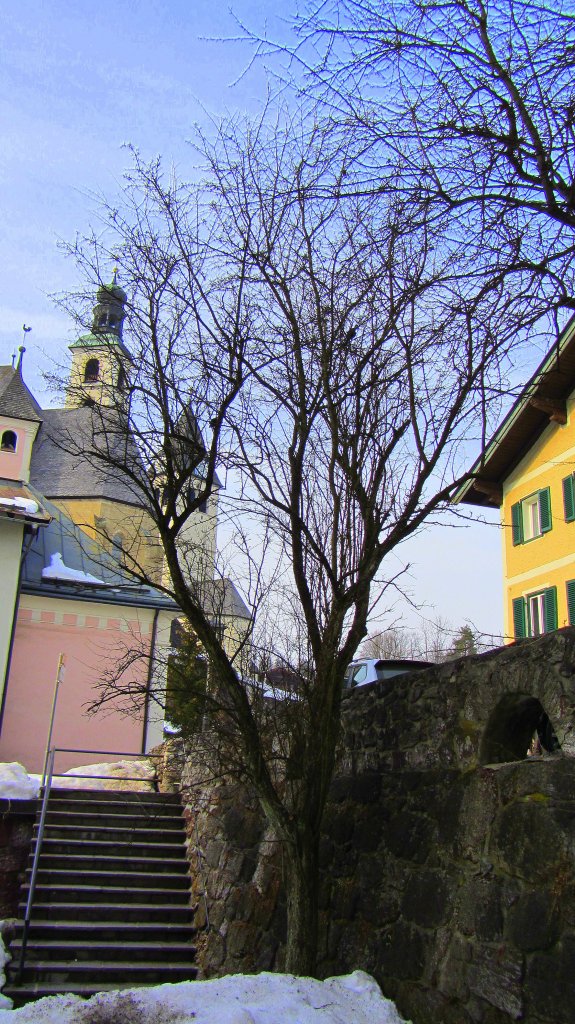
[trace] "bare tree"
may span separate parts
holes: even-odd
[[[70,437],[63,442],[95,465],[124,476],[156,526],[166,565],[160,586],[175,599],[208,658],[217,689],[217,713],[235,769],[252,784],[285,855],[288,920],[286,967],[300,973],[314,973],[317,941],[318,846],[323,812],[335,763],[343,673],[365,635],[374,577],[385,578],[384,559],[434,512],[445,506],[464,476],[459,468],[459,445],[470,431],[482,434],[492,401],[497,404],[507,359],[515,341],[520,290],[490,283],[470,259],[465,238],[442,250],[443,221],[425,225],[394,197],[344,196],[341,187],[353,154],[318,131],[307,137],[292,121],[285,130],[262,123],[251,129],[229,124],[205,148],[207,182],[198,188],[163,178],[160,165],[137,162],[117,203],[103,206],[106,227],[71,247],[90,282],[101,281],[109,258],[117,259],[129,296],[127,339],[135,361],[126,396],[109,411],[94,409],[94,438]],[[275,641],[275,651],[302,679],[297,705],[282,716],[284,772],[239,670],[214,621],[206,580],[198,580],[185,543],[190,516],[214,493],[216,463],[237,482],[221,507],[247,543],[240,545],[253,582],[254,607],[290,605],[292,624]],[[135,556],[130,567],[139,579],[147,575]],[[197,700],[197,685],[190,682],[190,700]]]
[[[414,637],[412,632],[396,627],[390,627],[380,632],[371,634],[363,643],[359,652],[363,658],[374,659],[402,659],[414,657]]]
[[[292,20],[297,42],[289,47],[247,33],[261,55],[279,51],[289,56],[288,74],[297,90],[313,98],[334,132],[356,137],[358,156],[346,187],[371,192],[376,198],[382,185],[393,187],[429,221],[449,211],[450,232],[462,232],[479,243],[495,275],[519,277],[539,313],[574,307],[575,151],[575,56],[572,43],[575,15],[567,0],[551,0],[543,5],[534,0],[388,0],[309,0]]]

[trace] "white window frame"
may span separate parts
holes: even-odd
[[[542,635],[546,632],[545,607],[545,592],[542,591],[535,594],[528,595],[526,600],[527,604],[528,630],[530,638]]]
[[[542,535],[539,493],[522,500],[521,507],[523,522],[523,536],[525,541],[537,538]]]

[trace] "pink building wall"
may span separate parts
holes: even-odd
[[[16,451],[12,452],[0,450],[0,478],[29,481],[29,467],[33,443],[39,426],[38,422],[25,421],[0,415],[0,440],[6,431],[10,431],[16,434]]]
[[[61,747],[136,753],[142,752],[144,739],[143,699],[142,710],[136,718],[120,714],[121,700],[109,703],[95,714],[87,714],[86,705],[95,699],[97,681],[130,650],[149,656],[152,638],[153,610],[22,595],[18,616],[0,740],[0,762],[19,761],[30,772],[42,772],[59,654],[65,654],[66,672],[59,693],[52,744]],[[58,755],[55,771],[117,758],[107,758],[105,754],[86,755],[78,754]],[[149,662],[148,657],[138,657],[123,678],[145,686]]]

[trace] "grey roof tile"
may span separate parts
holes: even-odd
[[[14,418],[38,422],[42,421],[43,415],[40,407],[22,379],[20,371],[9,366],[0,366],[0,414]]]
[[[30,482],[49,498],[104,498],[140,507],[142,503],[142,496],[136,485],[118,469],[98,463],[85,454],[91,447],[107,444],[113,457],[115,450],[121,463],[127,457],[137,473],[146,476],[135,445],[120,429],[115,434],[114,427],[102,431],[100,416],[105,415],[112,421],[112,413],[85,406],[78,408],[44,410],[44,421],[34,447],[30,470]]]

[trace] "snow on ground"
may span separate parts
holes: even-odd
[[[361,970],[348,975],[321,982],[313,979],[267,973],[251,976],[237,975],[201,982],[188,982],[97,994],[87,1001],[71,995],[44,998],[17,1010],[0,1010],[0,1024],[404,1024],[393,1003],[384,998],[375,980]]]
[[[155,768],[151,760],[121,760],[113,763],[94,764],[71,769],[63,775],[54,777],[53,785],[59,788],[71,788],[96,790],[105,789],[131,791],[150,791],[154,790]],[[0,798],[17,799],[30,799],[38,796],[41,776],[28,774],[23,766],[17,762],[0,764]]]
[[[0,798],[13,799],[33,799],[38,796],[39,786],[39,781],[37,777],[31,777],[20,763],[16,762],[10,763],[0,763]]]
[[[6,979],[4,967],[12,959],[4,944],[3,937],[2,928],[5,924],[5,921],[0,921],[0,990],[5,986]],[[12,1000],[8,997],[0,993],[0,1011],[6,1009],[8,1010],[12,1008]]]
[[[62,776],[55,778],[53,782],[53,786],[68,788],[128,790],[133,791],[150,791],[154,789],[155,773],[155,768],[150,760],[121,760],[114,763],[100,763],[71,769]],[[98,778],[93,776],[105,776],[105,778]]]

